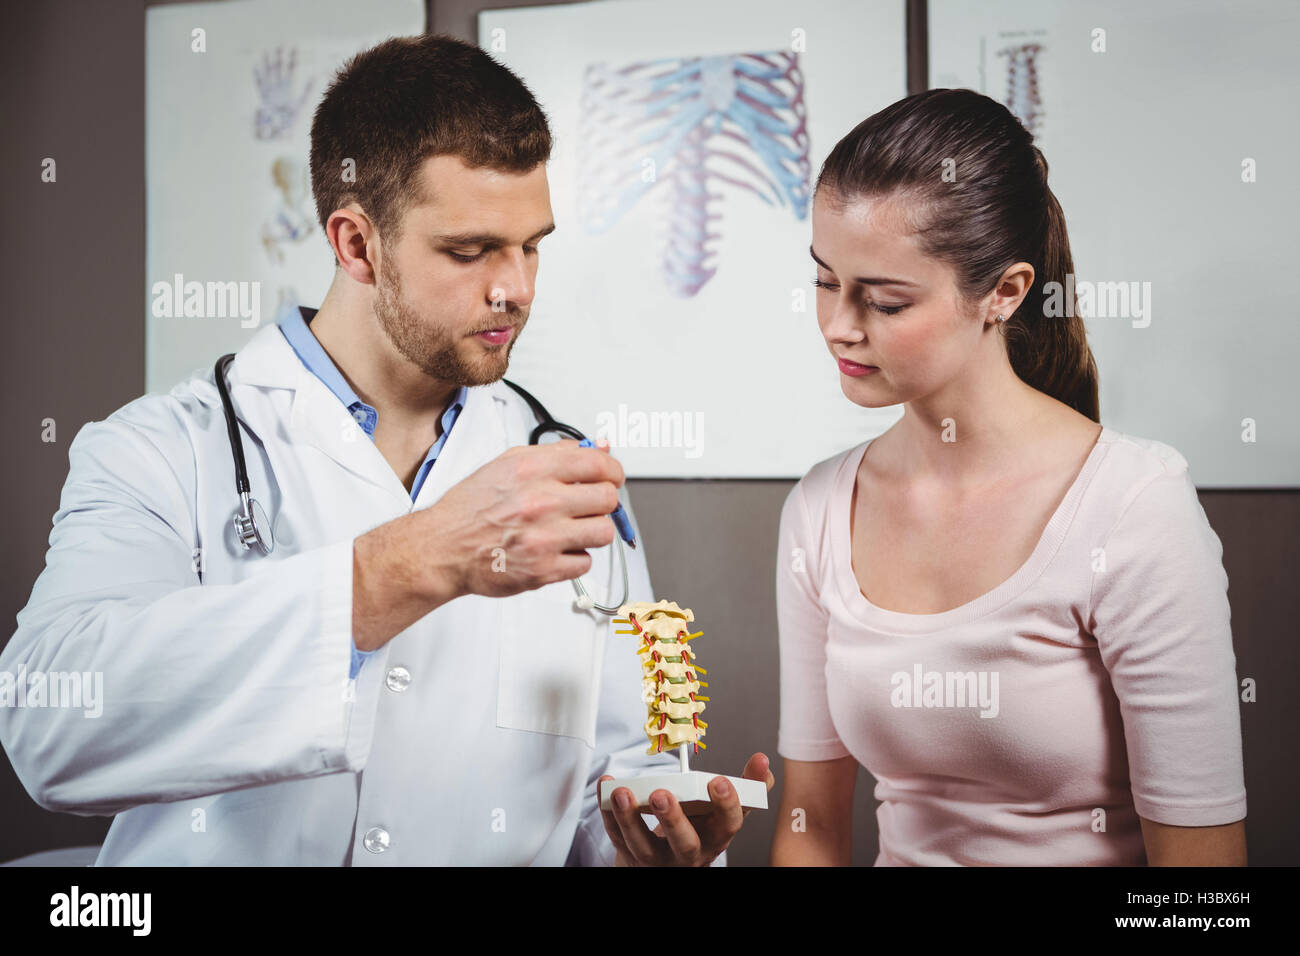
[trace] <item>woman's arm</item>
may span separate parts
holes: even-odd
[[[1164,470],[1133,496],[1100,546],[1105,560],[1094,573],[1088,624],[1114,688],[1122,718],[1132,797],[1151,865],[1244,865],[1245,859],[1244,818],[1247,812],[1236,665],[1221,543],[1207,520],[1181,456],[1164,446]]]
[[[1244,820],[1217,826],[1187,827],[1162,824],[1139,817],[1148,859],[1149,866],[1247,866],[1247,856]]]
[[[771,866],[850,866],[852,861],[852,802],[859,764],[853,756],[823,761],[804,761],[785,759],[783,792],[770,859]]]

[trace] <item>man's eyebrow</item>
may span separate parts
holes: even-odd
[[[490,248],[497,248],[509,244],[509,240],[505,237],[495,233],[459,233],[455,234],[434,234],[433,239],[448,245],[480,245]],[[556,230],[556,225],[552,222],[525,240],[525,242],[537,241]]]
[[[899,285],[919,288],[919,284],[905,280],[881,277],[858,277],[852,281],[868,285]],[[811,256],[816,263],[829,271],[834,271],[818,256],[810,244],[809,251]]]

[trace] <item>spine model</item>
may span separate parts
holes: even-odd
[[[651,744],[646,753],[658,753],[689,742],[696,752],[706,746],[700,741],[708,724],[698,718],[709,698],[699,695],[699,689],[709,686],[697,677],[708,672],[697,666],[686,642],[702,635],[702,631],[688,633],[685,625],[693,620],[692,611],[678,607],[674,602],[662,601],[654,603],[641,602],[622,606],[619,611],[626,617],[614,619],[615,623],[630,625],[631,629],[615,633],[639,635],[642,639],[637,651],[642,660],[643,680],[643,697],[649,712],[645,730]]]

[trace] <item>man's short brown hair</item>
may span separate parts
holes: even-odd
[[[522,80],[479,48],[445,35],[426,35],[392,38],[351,57],[335,76],[316,109],[311,128],[310,173],[317,214],[323,232],[332,212],[355,200],[374,223],[386,244],[397,240],[405,210],[428,199],[420,194],[418,175],[424,160],[436,155],[455,155],[472,168],[487,167],[506,172],[525,173],[550,158],[551,138],[546,116]],[[344,178],[346,160],[355,162],[355,183]]]

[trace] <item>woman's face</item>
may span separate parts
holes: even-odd
[[[898,204],[887,199],[860,198],[841,208],[831,204],[820,189],[813,204],[811,252],[816,266],[816,307],[819,326],[837,366],[843,392],[856,405],[882,407],[911,401],[933,393],[958,376],[976,353],[984,325],[983,318],[962,315],[953,274],[948,265],[922,255],[909,233]],[[877,368],[863,374],[862,365]]]

